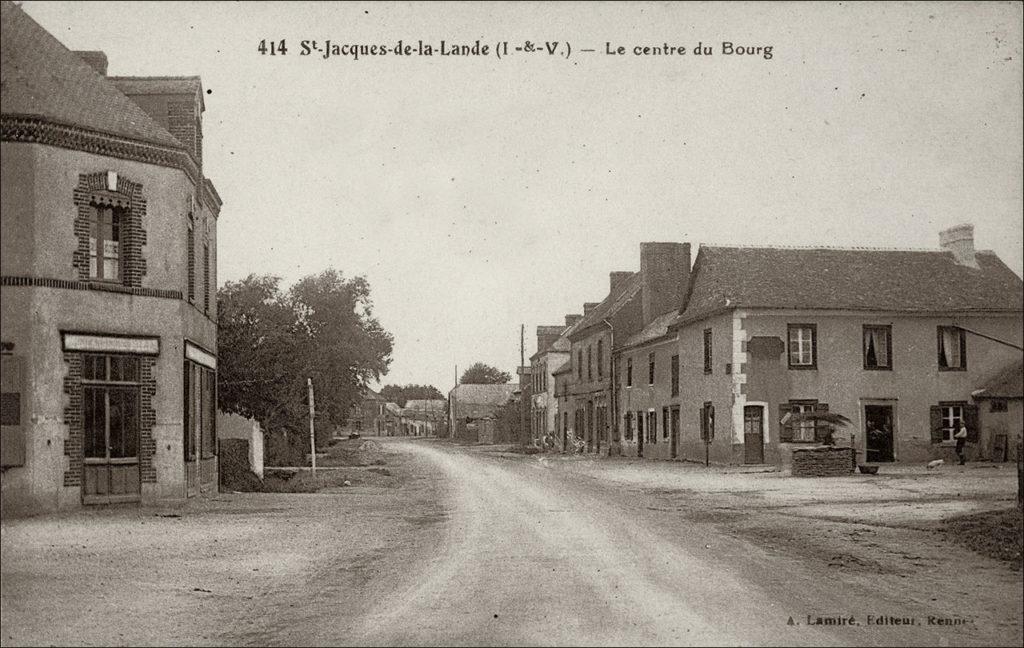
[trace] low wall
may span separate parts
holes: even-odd
[[[260,425],[257,421],[246,418],[236,414],[230,414],[217,411],[217,435],[219,439],[239,439],[248,441],[248,461],[250,470],[262,479],[264,471],[264,440]]]
[[[855,449],[847,447],[822,446],[818,447],[793,449],[792,458],[791,474],[795,477],[817,477],[850,475],[855,469]]]

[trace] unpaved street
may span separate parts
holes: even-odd
[[[957,549],[955,565],[936,564],[928,577],[839,569],[795,551],[778,551],[778,535],[762,543],[756,533],[725,533],[705,500],[665,507],[665,495],[602,477],[600,461],[585,470],[576,462],[486,453],[430,441],[387,440],[386,447],[394,482],[315,495],[226,495],[182,509],[180,518],[157,517],[151,509],[128,509],[6,522],[3,531],[3,643],[88,643],[270,644],[279,645],[379,644],[819,644],[1012,645],[1021,642],[1020,573]],[[914,620],[917,625],[868,625],[868,615]],[[928,625],[928,617],[949,618],[958,615],[972,619],[961,626]],[[808,625],[808,619],[853,616],[852,625]],[[916,548],[921,553],[947,550],[937,545]]]

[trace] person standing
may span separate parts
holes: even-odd
[[[958,432],[954,434],[955,446],[955,452],[959,459],[959,465],[965,465],[966,459],[964,449],[968,433],[966,426],[963,422]]]

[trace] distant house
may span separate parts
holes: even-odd
[[[504,384],[461,384],[449,391],[449,426],[453,439],[465,443],[492,442],[509,442],[495,434],[495,416],[500,408],[511,400],[519,385],[514,382]]]
[[[383,396],[368,387],[364,392],[362,398],[351,407],[348,418],[340,431],[345,435],[353,433],[357,433],[363,436],[385,436],[388,432],[387,422],[389,414],[387,408],[388,403]]]
[[[413,399],[406,402],[405,406],[401,411],[400,433],[407,436],[435,436],[444,425],[446,401],[442,399]]]
[[[574,325],[582,319],[582,315],[565,315],[565,325],[545,326],[537,326],[537,352],[530,358],[532,390],[530,409],[530,424],[532,441],[536,444],[542,443],[545,438],[549,439],[562,448],[558,426],[558,410],[555,398],[555,381],[552,372],[568,360],[571,346],[568,335]]]

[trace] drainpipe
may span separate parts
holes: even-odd
[[[611,426],[617,425],[616,402],[615,390],[617,385],[616,375],[615,354],[614,327],[606,318],[601,321],[608,327],[610,335],[609,352],[609,376],[610,384],[608,389],[609,399],[609,411],[611,415]],[[610,439],[606,439],[608,444],[610,454]]]

